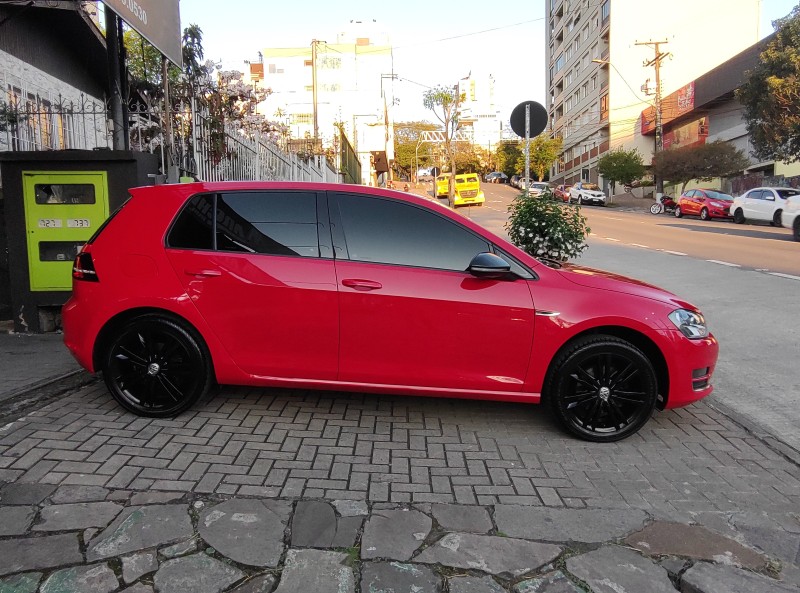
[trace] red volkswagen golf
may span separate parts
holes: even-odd
[[[452,210],[410,194],[361,186],[272,182],[228,182],[133,188],[132,197],[98,232],[75,259],[73,293],[63,310],[64,341],[81,365],[91,372],[101,371],[111,395],[126,409],[143,416],[173,416],[193,405],[216,383],[441,396],[538,403],[543,400],[566,431],[590,441],[614,441],[636,433],[656,409],[684,406],[709,394],[719,347],[696,307],[654,286],[596,270],[537,260]]]

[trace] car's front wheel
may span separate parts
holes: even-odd
[[[106,384],[113,397],[126,409],[136,414],[151,417],[168,417],[176,415],[191,406],[207,393],[214,381],[210,356],[198,337],[178,323],[160,316],[146,315],[130,320],[115,332],[103,349],[100,367]]]
[[[612,336],[596,335],[580,339],[559,356],[554,363],[546,384],[545,397],[551,411],[564,429],[570,433],[585,440],[597,442],[613,442],[627,437],[637,432],[651,417],[656,405],[658,394],[657,379],[652,365],[643,352],[629,342]]]
[[[743,214],[743,212],[741,208],[737,208],[734,212],[733,218],[735,223],[738,224],[742,224],[745,222],[745,218]]]

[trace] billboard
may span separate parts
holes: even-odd
[[[695,106],[695,82],[693,81],[662,99],[662,125],[667,123],[693,110]],[[655,130],[655,111],[654,107],[649,107],[642,112],[641,129],[642,135],[647,134]]]
[[[112,10],[132,28],[138,32],[171,61],[178,66],[182,66],[181,33],[179,6],[179,0],[103,0],[106,7]]]

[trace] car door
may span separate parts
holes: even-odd
[[[166,251],[176,274],[181,280],[188,296],[238,366],[247,373],[263,376],[334,380],[338,370],[338,297],[324,194],[306,191],[267,190],[198,195],[192,198],[176,220],[168,236]]]
[[[746,219],[761,219],[760,208],[760,204],[764,201],[761,199],[762,195],[762,190],[758,189],[752,189],[745,196],[743,207],[743,212]]]
[[[692,214],[695,208],[694,205],[694,198],[695,190],[689,190],[682,195],[680,201],[680,207],[683,214]]]
[[[474,255],[491,249],[486,239],[445,216],[418,205],[369,195],[329,192],[339,297],[340,329],[340,381],[362,383],[495,391],[520,391],[528,368],[533,339],[534,313],[530,290],[525,279],[493,280],[476,278],[465,271]]]
[[[754,218],[764,221],[772,221],[776,202],[776,199],[773,191],[769,189],[764,189],[760,191],[760,198],[755,205],[755,213]]]

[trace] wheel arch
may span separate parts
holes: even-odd
[[[555,369],[555,363],[564,351],[568,350],[576,341],[589,336],[604,335],[625,340],[643,352],[653,366],[657,379],[659,397],[656,405],[658,409],[663,410],[666,404],[669,391],[669,373],[665,357],[653,340],[644,334],[634,329],[620,326],[597,326],[583,331],[573,336],[561,346],[551,359],[546,372],[541,396],[544,403],[549,396],[547,391],[551,383],[550,378]]]
[[[98,333],[92,351],[92,363],[95,370],[99,369],[100,357],[103,348],[109,339],[113,336],[115,331],[129,321],[137,317],[146,316],[160,317],[178,324],[191,334],[205,351],[211,364],[212,377],[216,380],[216,374],[213,356],[207,342],[203,336],[191,322],[184,317],[172,311],[156,307],[136,307],[118,313],[106,321]]]

